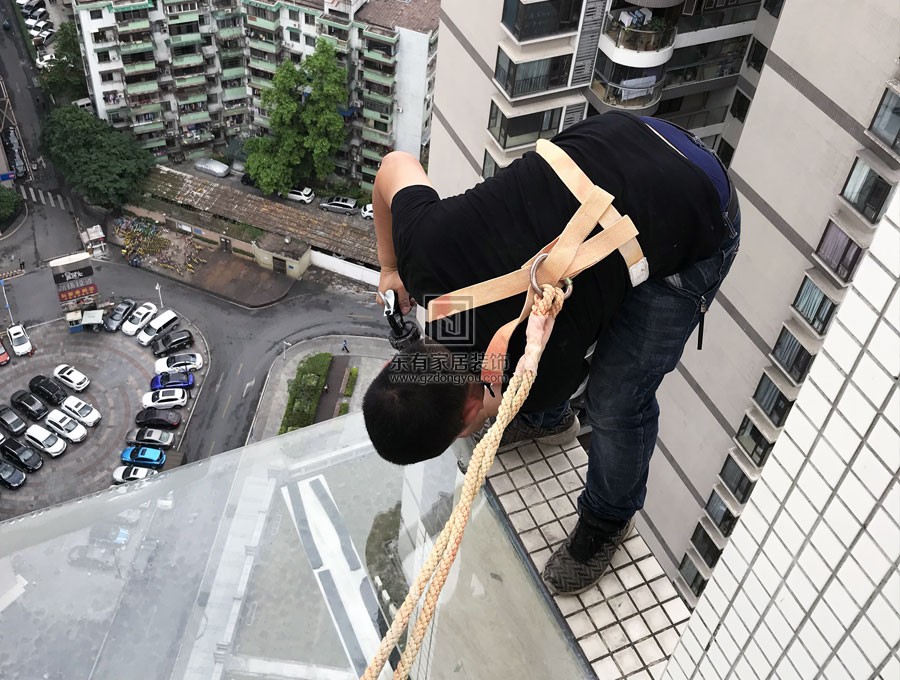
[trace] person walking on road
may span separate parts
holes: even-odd
[[[344,352],[349,353],[349,349],[347,340],[345,339],[344,339],[342,344],[341,351]]]

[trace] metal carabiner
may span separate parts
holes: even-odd
[[[537,256],[530,269],[530,280],[532,289],[538,294],[542,294],[542,290],[538,284],[536,278],[536,274],[539,267],[548,256],[549,258],[549,253],[542,253]],[[573,291],[573,283],[571,278],[567,277],[560,282],[565,284],[564,295],[564,299],[568,299],[571,295]]]

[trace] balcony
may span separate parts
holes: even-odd
[[[611,14],[607,14],[605,24],[604,35],[610,39],[617,48],[641,52],[659,51],[673,47],[678,29],[674,24],[666,25],[662,19],[654,19],[647,25],[635,28],[627,25]]]
[[[373,100],[373,101],[385,104],[393,105],[394,101],[392,94],[384,94],[368,89],[364,89],[364,98]]]
[[[392,123],[393,117],[392,113],[384,113],[379,111],[366,108],[361,112],[364,118],[390,124]]]
[[[395,75],[392,73],[387,73],[363,67],[363,76],[366,80],[383,85],[392,86],[395,80]]]
[[[132,116],[145,115],[145,114],[158,113],[162,111],[162,104],[158,102],[154,102],[132,106],[130,110]]]
[[[212,141],[214,137],[213,133],[205,130],[194,132],[186,133],[181,136],[181,143],[184,145],[200,144]]]
[[[256,28],[270,32],[274,32],[278,30],[280,26],[278,22],[247,14],[245,17],[246,24],[248,28]]]
[[[231,47],[225,49],[219,48],[218,53],[220,61],[224,62],[230,59],[236,58],[240,58],[244,56],[244,49],[239,47]]]
[[[117,24],[117,30],[120,35],[143,31],[150,31],[150,21],[147,19],[137,19],[135,20],[129,21]]]
[[[202,65],[204,61],[203,54],[195,53],[174,57],[173,57],[171,62],[173,68],[178,68],[193,67]]]
[[[740,72],[742,62],[741,55],[732,55],[725,60],[718,60],[707,63],[696,64],[673,69],[666,71],[665,88],[671,88],[736,75]]]
[[[153,121],[141,122],[134,122],[132,126],[133,132],[135,135],[165,130],[165,122],[162,120],[151,120]]]
[[[179,106],[186,106],[196,104],[206,103],[207,99],[207,95],[204,93],[185,96],[181,95],[176,95],[176,101]]]
[[[349,44],[348,40],[344,40],[324,32],[320,32],[319,37],[332,45],[337,52],[344,53],[349,52]]]
[[[208,111],[199,111],[179,115],[179,121],[182,126],[207,122],[211,121],[210,115]]]
[[[350,30],[351,26],[351,20],[331,15],[326,14],[318,17],[318,24],[334,28],[345,32]]]
[[[246,99],[247,95],[247,88],[242,86],[240,87],[226,88],[223,92],[223,101],[229,101]]]
[[[202,74],[198,75],[194,75],[180,78],[175,78],[175,88],[185,88],[203,85],[206,83],[206,76]]]
[[[217,29],[216,33],[222,40],[228,40],[238,38],[243,35],[243,29],[239,26],[225,26]]]
[[[125,85],[125,93],[130,96],[153,93],[159,91],[159,85],[157,81],[153,80],[149,81],[144,81]]]
[[[245,77],[246,73],[246,68],[243,66],[239,66],[235,67],[231,67],[223,69],[221,75],[221,80],[228,80]]]
[[[396,56],[387,55],[378,50],[364,50],[362,53],[362,57],[385,65],[394,66],[396,63]]]
[[[250,87],[262,90],[264,89],[268,89],[272,84],[271,80],[262,78],[254,75],[250,77],[249,81]]]
[[[383,155],[377,151],[373,149],[364,146],[362,149],[362,156],[367,159],[375,161],[380,163],[383,159]]]
[[[709,126],[724,123],[729,106],[724,106],[701,110],[693,112],[674,115],[663,115],[659,117],[689,130],[693,130]]]
[[[244,114],[248,112],[248,107],[244,105],[237,105],[239,106],[226,107],[223,112],[223,117],[227,117]]]
[[[400,36],[396,32],[385,29],[381,29],[375,26],[369,26],[363,28],[363,37],[392,44],[396,44]]]
[[[393,145],[394,139],[393,132],[383,132],[376,129],[375,128],[365,127],[362,132],[362,136],[364,140],[387,146]]]
[[[278,44],[274,42],[256,39],[250,39],[248,42],[250,48],[255,49],[272,54],[275,54],[279,48]]]
[[[169,42],[172,47],[181,47],[202,43],[202,37],[198,30],[198,32],[185,33],[177,35],[169,35]]]
[[[200,16],[198,12],[183,12],[183,13],[168,15],[167,20],[169,25],[179,25],[191,23],[199,23]]]
[[[277,69],[277,65],[275,62],[251,57],[249,63],[251,69],[258,69],[268,73],[274,74]]]
[[[591,86],[591,90],[602,103],[620,109],[644,109],[652,106],[660,100],[665,82],[648,83],[645,87],[625,87],[621,85],[606,82],[596,74]]]
[[[157,148],[161,147],[166,145],[166,139],[163,135],[162,137],[155,137],[150,139],[137,141],[139,147],[146,150]]]
[[[119,52],[123,55],[127,55],[154,51],[154,44],[152,40],[146,40],[142,41],[138,41],[119,44]]]
[[[155,72],[157,69],[156,63],[152,60],[147,60],[145,61],[135,62],[128,64],[123,64],[123,70],[126,75],[134,75]]]

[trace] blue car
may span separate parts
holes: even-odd
[[[146,467],[153,469],[159,469],[165,464],[166,458],[165,453],[159,449],[147,447],[126,447],[121,454],[121,460],[123,464],[130,465],[136,465]]]
[[[166,388],[176,388],[191,389],[194,385],[194,377],[192,374],[183,372],[164,372],[154,376],[151,380],[150,387],[152,391],[160,390]]]

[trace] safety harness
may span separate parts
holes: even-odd
[[[572,278],[618,249],[625,261],[634,287],[649,277],[649,267],[636,238],[638,233],[630,218],[621,216],[612,205],[613,196],[593,184],[584,172],[557,146],[546,140],[538,140],[537,151],[581,204],[560,235],[516,271],[454,292],[433,300],[427,309],[427,320],[431,322],[533,289],[535,294],[528,296],[519,317],[502,326],[491,339],[482,368],[482,380],[489,384],[503,380],[502,359],[506,354],[510,336],[521,321],[528,317],[525,350],[506,389],[494,423],[475,448],[465,476],[459,500],[365,672],[360,680],[375,680],[380,677],[391,653],[421,600],[421,609],[393,677],[397,680],[406,680],[419,651],[458,550],[474,501],[492,465],[504,431],[522,406],[536,377],[541,355],[549,339],[555,319],[573,289]],[[604,228],[601,233],[585,240],[598,223]]]

